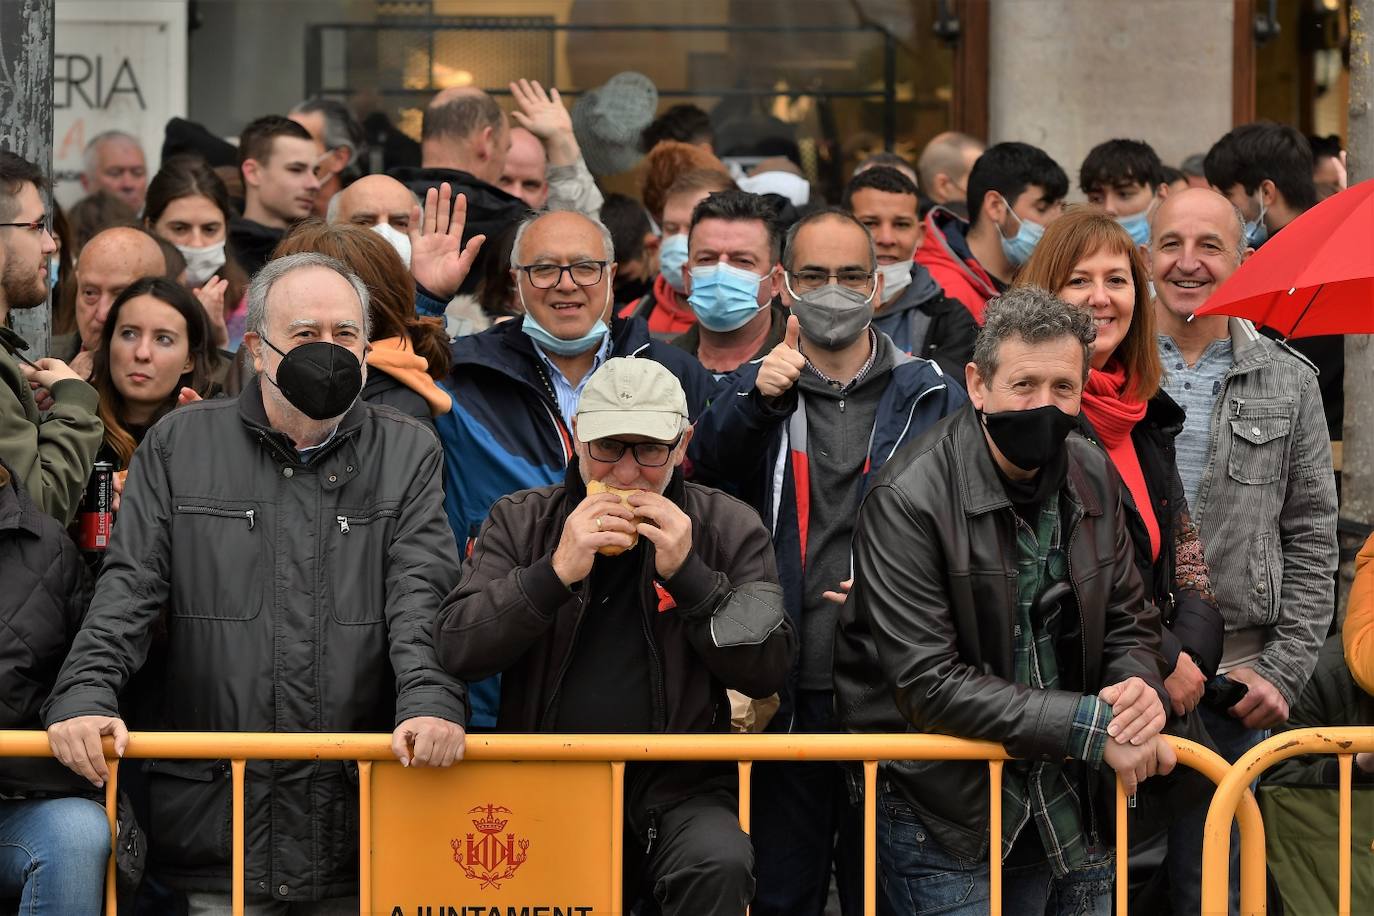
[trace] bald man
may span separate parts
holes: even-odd
[[[1187,413],[1176,443],[1176,458],[1192,518],[1204,543],[1211,584],[1227,626],[1219,674],[1247,689],[1242,699],[1225,709],[1198,703],[1203,693],[1202,675],[1165,681],[1176,714],[1196,708],[1221,754],[1232,763],[1286,720],[1312,672],[1332,614],[1333,578],[1336,561],[1336,495],[1329,442],[1315,370],[1302,356],[1261,336],[1250,322],[1221,315],[1192,316],[1251,253],[1244,240],[1244,217],[1229,201],[1211,189],[1189,189],[1166,197],[1152,219],[1150,255],[1165,390]],[[1199,809],[1170,827],[1168,864],[1174,913],[1198,913],[1203,812]],[[1237,905],[1237,843],[1232,840],[1232,909]]]
[[[511,128],[511,140],[504,167],[498,184],[501,189],[523,201],[533,210],[545,209],[549,196],[549,185],[546,175],[548,162],[542,141],[527,129],[520,127]]]
[[[137,279],[150,276],[164,276],[167,271],[166,259],[157,241],[143,229],[116,227],[99,232],[82,250],[77,269],[76,334],[53,338],[54,355],[67,361],[82,378],[90,379],[92,372],[92,353],[100,347],[103,328],[111,306],[120,293]]]
[[[985,143],[968,135],[952,131],[938,134],[927,143],[918,160],[919,184],[921,191],[935,204],[951,210],[964,219],[968,219],[967,202],[967,180],[973,165],[985,150]]]

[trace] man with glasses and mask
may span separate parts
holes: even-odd
[[[1175,755],[1160,736],[1167,704],[1158,612],[1147,600],[1134,562],[1123,509],[1128,494],[1104,452],[1071,431],[1080,408],[1095,332],[1091,314],[1032,286],[994,300],[965,375],[971,403],[927,431],[878,475],[863,503],[854,533],[854,586],[835,637],[834,694],[843,726],[851,732],[922,732],[1002,743],[1014,758],[1003,775],[1001,837],[1004,914],[1107,914],[1111,909],[1113,770],[1131,796],[1142,779],[1171,770]],[[936,912],[971,916],[988,912],[989,770],[983,762],[911,761],[881,766],[878,806],[879,913]]]
[[[711,378],[691,356],[667,343],[653,340],[643,319],[613,319],[612,285],[616,269],[612,239],[602,224],[576,212],[560,211],[529,216],[519,227],[511,250],[511,270],[525,318],[499,323],[483,333],[460,338],[453,343],[451,370],[441,384],[452,396],[454,409],[435,420],[445,455],[445,505],[461,552],[466,552],[495,501],[513,491],[560,482],[574,453],[570,426],[591,373],[614,356],[647,358],[663,363],[682,384],[693,416],[703,407],[712,386]],[[496,691],[483,684],[472,695],[473,725],[494,725]]]
[[[463,754],[465,687],[440,669],[432,640],[438,607],[458,580],[458,562],[442,508],[440,445],[418,421],[359,400],[365,374],[369,291],[344,264],[318,253],[301,253],[270,261],[250,284],[246,341],[258,372],[238,398],[203,401],[178,410],[150,431],[133,459],[113,536],[89,610],[43,712],[55,757],[98,787],[108,778],[99,739],[110,735],[121,753],[129,739],[117,699],[131,676],[144,664],[156,628],[166,630],[166,669],[156,675],[162,727],[177,731],[294,732],[391,732],[393,752],[404,765],[448,766]],[[248,764],[246,889],[251,912],[357,913],[356,777],[342,761]],[[153,825],[181,824],[185,829],[149,830],[151,864],[161,881],[188,894],[191,916],[229,913],[231,888],[228,850],[230,790],[226,761],[149,761],[145,773]]]
[[[45,306],[49,294],[48,262],[57,249],[41,194],[46,182],[40,168],[8,151],[0,150],[0,452],[20,485],[38,507],[64,524],[70,523],[82,496],[104,431],[97,414],[98,396],[94,389],[62,360],[23,354],[29,344],[7,327],[10,311]],[[45,417],[37,407],[31,381],[48,391],[53,403]]]
[[[931,362],[901,353],[888,336],[871,327],[875,304],[884,294],[874,244],[866,228],[845,211],[829,209],[809,215],[791,227],[785,243],[780,286],[783,302],[791,311],[783,340],[760,361],[744,365],[722,385],[698,424],[690,453],[697,478],[725,487],[750,502],[770,526],[788,612],[801,638],[800,663],[770,729],[795,732],[835,732],[831,658],[836,617],[851,581],[850,542],[858,506],[869,481],[899,447],[966,402],[963,388]],[[861,912],[862,809],[850,804],[841,767],[833,764],[759,764],[753,797],[759,885],[754,913],[820,914],[824,910],[832,859],[838,849],[841,900],[846,913]]]
[[[665,366],[648,359],[611,358],[590,376],[571,424],[576,456],[555,485],[513,493],[494,504],[460,582],[441,612],[435,641],[446,670],[470,682],[502,674],[502,697],[496,727],[503,731],[573,733],[664,733],[725,732],[731,720],[726,688],[764,698],[780,688],[795,657],[796,637],[784,610],[767,533],[752,509],[719,491],[684,481],[681,468],[692,434],[683,387]],[[630,764],[625,779],[626,910],[640,898],[652,899],[665,916],[740,916],[754,894],[750,840],[738,827],[737,776],[733,764]]]

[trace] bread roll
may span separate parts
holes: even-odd
[[[589,496],[607,493],[618,496],[622,504],[633,512],[627,498],[639,490],[625,490],[604,483],[598,480],[591,480],[587,486],[587,491]],[[632,541],[629,547],[622,547],[614,545],[603,546],[596,551],[603,556],[613,557],[638,546],[639,534],[636,530],[631,535]]]

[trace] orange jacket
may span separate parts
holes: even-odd
[[[1356,557],[1356,569],[1349,598],[1343,632],[1344,651],[1347,665],[1354,679],[1365,692],[1374,694],[1374,535],[1370,536]]]

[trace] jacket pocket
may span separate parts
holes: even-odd
[[[1238,415],[1230,420],[1231,437],[1228,472],[1232,479],[1244,484],[1260,485],[1272,483],[1280,479],[1291,425],[1288,404],[1259,405],[1248,402],[1238,408]]]
[[[337,507],[332,522],[328,523],[329,565],[327,577],[331,584],[332,594],[330,613],[335,622],[346,625],[369,625],[381,623],[385,620],[386,586],[389,548],[400,511],[398,506],[361,508]]]
[[[273,578],[271,564],[267,562],[266,538],[257,503],[191,499],[174,503],[171,534],[173,550],[180,547],[191,555],[183,560],[174,557],[170,606],[172,615],[179,618],[241,621],[256,618],[261,611],[263,590]],[[198,559],[195,550],[213,555],[217,562]]]
[[[1277,622],[1279,614],[1278,601],[1278,584],[1282,578],[1281,560],[1276,554],[1274,532],[1266,531],[1260,534],[1249,553],[1248,576],[1245,584],[1249,597],[1249,615],[1243,626],[1272,626]]]
[[[229,862],[232,846],[232,794],[229,767],[224,761],[150,760],[145,770],[149,796],[149,820],[146,831],[152,858],[176,870],[208,866],[224,867]]]

